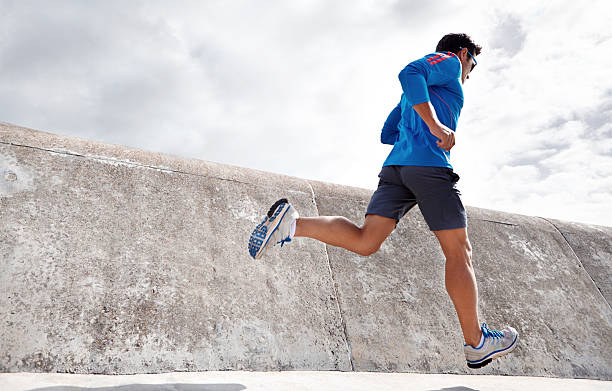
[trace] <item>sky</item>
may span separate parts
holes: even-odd
[[[465,101],[451,154],[454,170],[462,177],[458,184],[466,205],[533,216],[612,226],[612,19],[606,1],[417,1],[413,0],[169,1],[0,1],[0,121],[59,134],[339,184],[375,190],[381,166],[392,146],[380,144],[380,131],[386,117],[399,101],[402,93],[397,75],[407,64],[431,52],[444,34],[464,31],[483,47],[477,66],[464,85]]]

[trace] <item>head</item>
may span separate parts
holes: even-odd
[[[444,36],[439,42],[436,47],[436,52],[451,52],[457,54],[462,66],[462,71],[461,80],[463,84],[469,78],[469,74],[473,69],[476,64],[475,57],[481,52],[482,47],[473,42],[471,37],[466,34],[460,33],[461,34],[452,33]]]

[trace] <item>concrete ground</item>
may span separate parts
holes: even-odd
[[[0,373],[0,390],[7,391],[174,391],[240,391],[315,390],[319,391],[332,390],[346,391],[359,390],[376,391],[380,390],[451,391],[507,391],[514,390],[521,391],[570,390],[574,391],[591,390],[612,390],[612,382],[580,379],[567,379],[532,377],[478,375],[450,375],[430,374],[314,371],[257,372],[224,371],[220,372],[190,372],[158,374],[118,375],[92,375],[41,373]]]

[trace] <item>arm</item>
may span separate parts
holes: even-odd
[[[399,79],[405,96],[408,102],[412,107],[428,126],[431,133],[440,140],[437,145],[448,152],[455,144],[454,132],[449,128],[440,122],[430,101],[428,90],[428,86],[439,85],[443,85],[458,78],[461,72],[461,64],[454,60],[448,59],[433,65],[421,60],[415,61],[404,68],[399,75]]]
[[[397,126],[401,117],[401,108],[399,104],[391,111],[388,117],[383,126],[381,133],[381,143],[385,144],[394,145],[397,140],[399,136],[399,132]]]

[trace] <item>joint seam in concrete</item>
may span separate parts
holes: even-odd
[[[518,226],[518,224],[505,222],[497,221],[493,220],[481,219],[476,219],[482,221],[495,223],[504,225],[513,226]]]
[[[4,142],[0,141],[0,144],[28,148],[46,152],[69,156],[74,156],[103,162],[107,162],[119,164],[123,164],[128,166],[135,167],[152,169],[161,171],[207,178],[211,178],[226,181],[249,185],[253,185],[255,184],[235,180],[207,175],[185,172],[168,168],[149,165],[123,160],[99,156],[86,155],[64,150],[49,149],[27,145],[13,143],[11,142]]]
[[[327,248],[327,243],[322,243],[324,244],[325,254],[326,259],[334,293],[336,297],[337,310],[339,315],[340,320],[343,331],[346,344],[347,352],[351,368],[351,371],[355,371],[352,355],[352,351],[350,342],[348,337],[347,328],[341,307],[340,298],[332,268]],[[313,203],[317,211],[317,216],[320,216],[319,208],[316,202],[316,198],[314,190],[310,183],[307,183],[311,191]]]
[[[597,292],[599,293],[602,298],[608,305],[612,310],[612,307],[605,297],[601,291],[599,287],[581,261],[573,249],[573,248],[562,231],[560,231],[556,225],[546,218],[540,217],[542,219],[552,225],[555,229],[563,238],[569,247],[572,253],[580,265],[580,266],[585,272],[595,287]]]

